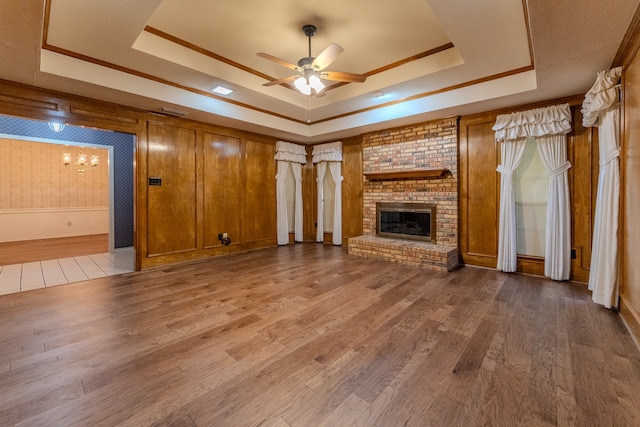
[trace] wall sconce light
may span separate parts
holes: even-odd
[[[56,122],[49,122],[48,124],[49,128],[55,132],[62,132],[66,126],[64,123]]]
[[[87,165],[94,167],[98,166],[99,162],[99,156],[95,155],[91,155],[87,163],[87,155],[80,153],[77,158],[77,161],[73,164],[78,174],[82,174],[86,173],[86,169]],[[71,154],[67,153],[63,153],[62,159],[64,166],[69,167],[72,165]]]

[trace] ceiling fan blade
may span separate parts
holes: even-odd
[[[297,65],[293,64],[281,59],[265,53],[261,52],[257,53],[257,55],[261,57],[276,63],[282,66],[295,70],[299,71],[299,67]]]
[[[295,76],[291,76],[277,80],[276,80],[269,82],[263,84],[263,86],[270,86],[282,84],[291,82],[300,77],[299,75],[293,75]]]
[[[343,82],[354,82],[361,83],[366,80],[366,76],[364,75],[352,73],[332,71],[328,71],[320,73],[320,77],[327,80]]]
[[[318,71],[322,70],[328,66],[342,53],[344,49],[340,46],[332,43],[323,51],[316,57],[312,64],[313,68]]]

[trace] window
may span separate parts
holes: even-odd
[[[293,233],[295,225],[295,179],[291,165],[288,165],[286,169],[285,188],[286,195],[287,213],[288,232]]]
[[[537,149],[535,138],[529,138],[526,143],[525,150],[521,161],[514,174],[514,183],[516,207],[516,230],[517,254],[522,255],[544,257],[545,249],[546,213],[548,176]]]
[[[331,173],[327,165],[327,169],[323,183],[324,207],[323,218],[324,228],[324,232],[329,233],[333,232],[334,216],[335,183],[335,182]]]

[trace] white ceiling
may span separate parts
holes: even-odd
[[[609,68],[640,0],[577,1],[573,0],[379,0],[267,1],[259,0],[217,1],[201,0],[1,0],[0,5],[0,78],[123,104],[152,111],[167,107],[187,113],[187,118],[259,132],[290,141],[308,143],[333,140],[370,131],[449,116],[467,114],[584,93],[590,88],[598,71]],[[302,30],[303,24],[315,24],[319,30],[312,40],[312,57],[334,42],[345,50],[326,70],[366,74],[367,82],[330,85],[324,97],[307,97],[286,86],[263,87],[264,83],[291,75],[296,72],[255,55],[262,51],[294,64],[308,53],[308,41]],[[211,94],[210,89],[218,83],[236,90],[228,98]]]

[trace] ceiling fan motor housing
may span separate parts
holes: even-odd
[[[305,57],[301,59],[297,63],[299,67],[304,70],[312,67],[312,64],[315,59],[314,57]]]
[[[310,37],[314,36],[317,30],[317,29],[314,25],[306,24],[308,25],[304,25],[302,29],[303,29],[304,34],[308,37]]]

